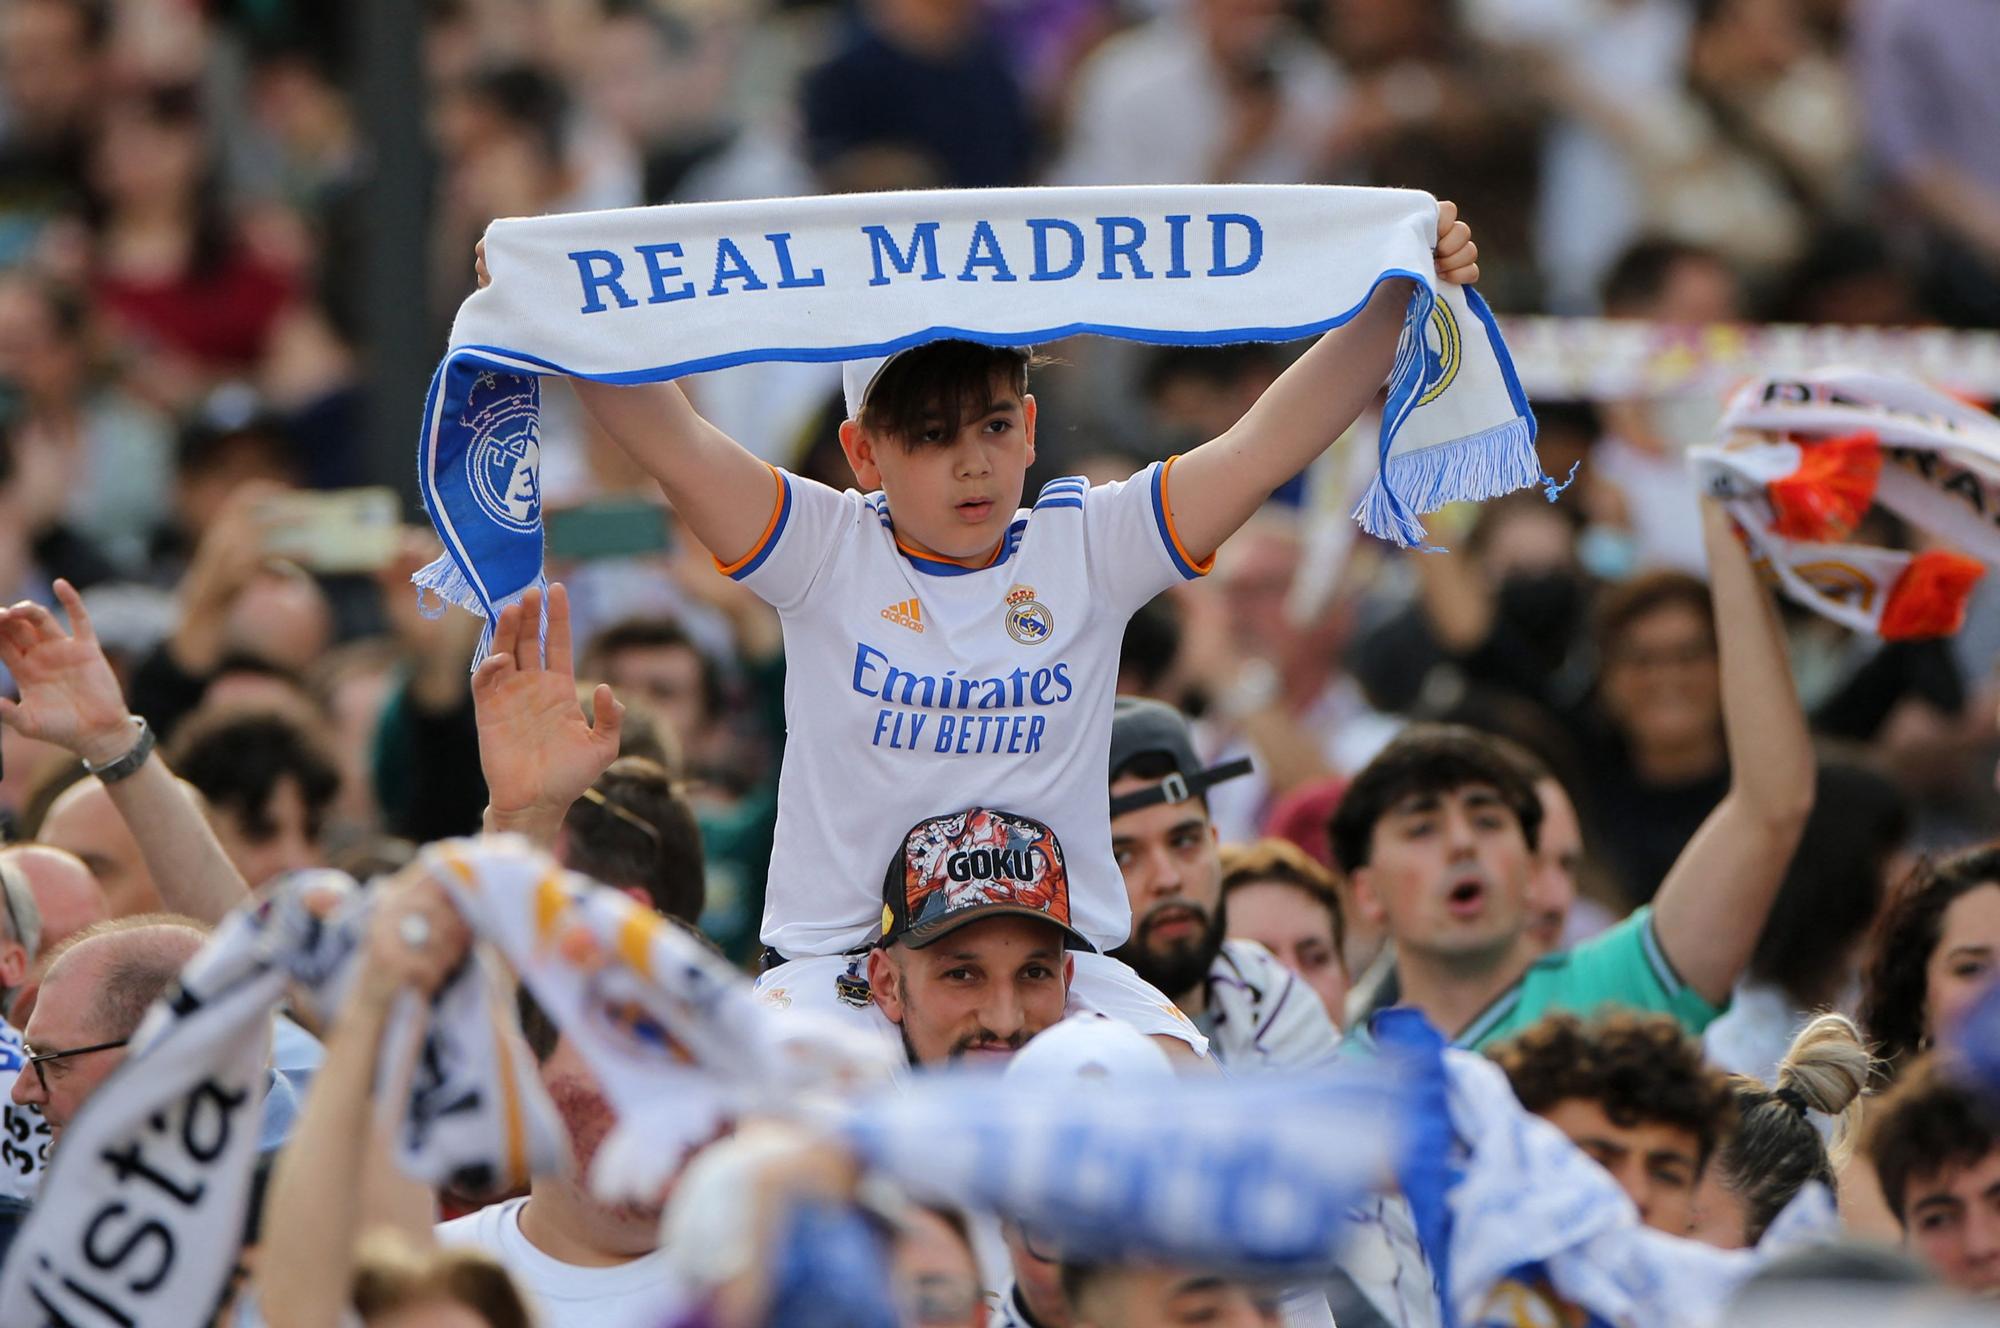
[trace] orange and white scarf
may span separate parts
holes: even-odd
[[[1689,451],[1705,492],[1725,503],[1759,559],[1791,598],[1844,625],[1894,641],[1951,635],[1962,625],[1968,598],[1989,564],[2000,562],[2000,421],[1948,395],[1908,380],[1856,370],[1826,370],[1761,379],[1745,384],[1728,403],[1720,428],[1723,442]],[[1874,506],[1905,520],[1929,545],[1915,552],[1855,544],[1850,539]]]

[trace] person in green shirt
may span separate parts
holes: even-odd
[[[1813,748],[1790,675],[1777,617],[1726,514],[1712,502],[1703,504],[1722,684],[1725,737],[1734,759],[1728,793],[1683,849],[1651,905],[1574,948],[1544,954],[1531,932],[1527,890],[1544,811],[1529,778],[1495,740],[1468,729],[1422,724],[1406,730],[1354,779],[1331,820],[1333,857],[1351,882],[1358,912],[1387,930],[1396,948],[1402,1004],[1418,1008],[1458,1046],[1480,1050],[1559,1010],[1586,1018],[1607,1006],[1667,1014],[1696,1034],[1720,1013],[1753,951],[1811,807],[1814,784]],[[1655,662],[1661,686],[1673,686],[1672,662]]]

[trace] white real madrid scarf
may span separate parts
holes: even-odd
[[[680,205],[495,221],[486,234],[486,259],[493,281],[463,304],[426,400],[419,459],[420,490],[447,554],[417,576],[418,585],[489,619],[542,579],[539,376],[558,373],[616,383],[650,382],[759,361],[853,361],[948,337],[1017,346],[1088,333],[1161,344],[1198,345],[1300,339],[1344,324],[1389,277],[1415,281],[1376,446],[1378,474],[1353,515],[1367,531],[1409,546],[1425,541],[1419,515],[1454,501],[1491,497],[1541,481],[1531,413],[1493,318],[1474,291],[1434,280],[1435,199],[1414,191],[1339,187],[1230,185],[920,192]]]
[[[309,889],[353,890],[352,881],[335,872],[306,872],[279,881],[264,902],[232,912],[182,974],[178,988],[151,1009],[134,1037],[128,1059],[90,1098],[57,1147],[35,1209],[18,1236],[0,1281],[0,1323],[139,1325],[206,1322],[235,1260],[259,1138],[259,1110],[268,1079],[271,1015],[290,984],[321,1017],[332,1017],[352,982],[371,896],[359,893],[323,921],[303,903]],[[426,1020],[414,995],[398,1004],[381,1055],[377,1086],[396,1095],[398,1163],[406,1173],[431,1185],[453,1183],[484,1192],[515,1187],[565,1165],[568,1145],[514,1021],[510,990],[498,982],[491,958],[476,955],[439,993]]]
[[[207,1323],[236,1258],[259,1141],[260,1108],[268,1080],[271,1015],[289,977],[276,952],[305,944],[313,926],[291,896],[263,908],[232,913],[184,970],[178,988],[153,1006],[132,1038],[127,1060],[94,1092],[54,1150],[40,1199],[16,1238],[0,1280],[0,1323],[118,1325]]]
[[[1689,450],[1705,490],[1726,504],[1757,554],[1791,597],[1837,622],[1893,640],[1949,635],[1962,624],[1967,599],[1988,564],[2000,562],[2000,422],[1952,397],[1907,380],[1862,371],[1836,369],[1752,381],[1732,397],[1720,426],[1723,443]],[[1936,546],[1913,552],[1853,544],[1848,539],[1876,504],[1936,541]]]

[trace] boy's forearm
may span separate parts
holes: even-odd
[[[703,431],[713,432],[712,427],[696,412],[679,386],[672,381],[623,386],[606,384],[584,379],[571,379],[570,386],[594,423],[631,459],[665,487],[677,476],[688,452],[701,444]]]
[[[665,497],[699,542],[724,562],[733,562],[753,548],[769,523],[777,498],[768,465],[702,417],[673,381],[617,387],[579,378],[570,383],[596,425],[659,484]]]
[[[1179,538],[1197,561],[1206,559],[1278,489],[1336,441],[1373,399],[1390,374],[1411,290],[1410,281],[1398,278],[1383,282],[1363,309],[1347,324],[1326,333],[1275,381],[1232,429],[1182,457],[1170,472],[1168,500]]]

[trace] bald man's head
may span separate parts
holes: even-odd
[[[40,953],[46,954],[86,927],[110,918],[111,910],[105,891],[85,863],[73,853],[45,844],[35,843],[0,848],[0,863],[13,866],[33,897],[41,919]]]
[[[23,1032],[25,1041],[38,1052],[90,1050],[43,1064],[41,1076],[25,1071],[14,1082],[13,1101],[40,1107],[58,1137],[87,1099],[124,1060],[127,1042],[151,1005],[173,987],[182,969],[208,940],[207,930],[194,920],[168,914],[151,914],[99,923],[76,934],[50,956],[33,1014]]]
[[[94,778],[86,778],[63,792],[50,807],[36,835],[40,842],[63,849],[81,859],[103,887],[113,917],[127,917],[159,911],[163,904],[138,845],[103,785]]]

